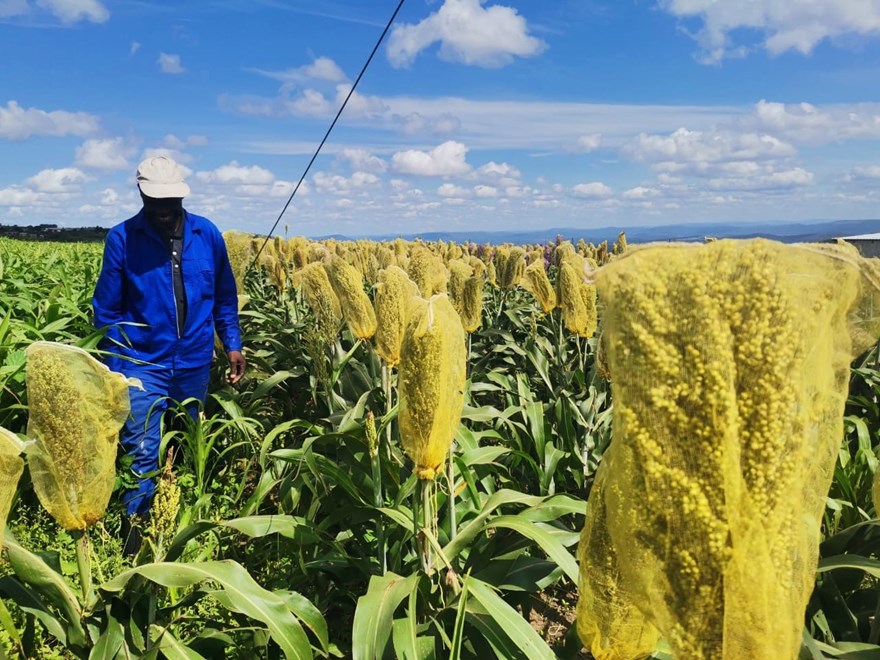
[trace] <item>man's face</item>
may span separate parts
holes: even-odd
[[[181,217],[182,211],[182,198],[170,198],[158,199],[148,197],[142,194],[145,216],[151,223],[159,229],[165,231],[170,231],[174,229]]]

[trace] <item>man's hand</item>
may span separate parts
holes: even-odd
[[[229,363],[229,371],[226,376],[227,383],[232,384],[239,382],[245,372],[247,365],[246,361],[243,355],[240,351],[229,351],[227,355]]]

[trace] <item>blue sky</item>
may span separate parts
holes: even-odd
[[[361,235],[446,230],[655,225],[688,222],[873,218],[880,200],[880,0],[408,0],[280,227],[291,235]],[[393,0],[188,0],[184,4],[153,0],[0,0],[0,224],[113,225],[139,209],[133,174],[140,159],[152,154],[172,155],[185,167],[192,192],[185,205],[227,229],[268,231],[397,3]]]

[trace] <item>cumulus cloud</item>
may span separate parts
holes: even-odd
[[[498,163],[491,161],[477,169],[476,174],[481,177],[485,177],[491,179],[496,179],[515,180],[521,178],[521,172],[515,167],[506,162]]]
[[[86,141],[75,150],[75,162],[78,166],[92,169],[113,170],[126,169],[130,167],[129,159],[134,153],[132,148],[127,144],[123,138],[113,138],[109,139],[91,139]]]
[[[66,168],[52,169],[51,168],[42,170],[37,174],[27,179],[26,184],[39,193],[66,193],[77,192],[80,188],[80,184],[88,180],[87,174],[76,168]]]
[[[199,182],[226,185],[268,185],[274,182],[275,178],[272,172],[264,168],[255,165],[251,166],[243,166],[234,160],[211,171],[200,171],[195,174],[196,178]]]
[[[134,56],[138,51],[141,47],[141,43],[136,41],[133,41],[130,46],[130,56]]]
[[[331,174],[323,172],[318,172],[312,178],[316,191],[320,193],[330,193],[338,195],[347,195],[358,189],[378,184],[381,180],[373,174],[366,172],[356,172],[349,178],[339,175]]]
[[[642,161],[661,163],[669,162],[678,163],[711,163],[732,160],[758,160],[772,158],[792,157],[797,153],[794,147],[772,136],[749,133],[740,134],[732,132],[712,131],[692,131],[681,128],[667,136],[640,134],[636,140],[625,148],[625,152]]]
[[[856,167],[847,173],[844,179],[846,182],[865,181],[875,181],[880,179],[880,165],[873,165],[867,166]]]
[[[106,22],[109,18],[110,14],[106,7],[98,0],[37,0],[37,5],[49,11],[64,23],[73,23],[83,20],[98,23]]]
[[[180,56],[177,54],[170,54],[162,52],[159,56],[157,62],[159,65],[160,69],[163,73],[175,75],[184,73],[187,70],[182,66]]]
[[[440,197],[449,198],[462,198],[467,197],[470,193],[469,189],[450,183],[445,183],[438,187],[437,193]]]
[[[471,166],[466,162],[467,148],[462,142],[448,141],[429,151],[408,150],[395,153],[392,157],[391,165],[395,172],[420,176],[438,176],[443,177],[465,175],[471,170]]]
[[[575,140],[574,144],[570,146],[568,150],[578,153],[589,153],[599,148],[602,142],[602,135],[597,133],[595,134],[581,135]]]
[[[483,0],[446,0],[438,11],[417,24],[402,24],[393,29],[386,51],[390,62],[396,67],[405,67],[411,64],[419,53],[436,43],[440,43],[439,56],[443,60],[490,68],[502,67],[513,61],[514,57],[529,57],[539,54],[546,46],[544,42],[530,34],[526,20],[512,7],[500,5],[483,6]]]
[[[629,199],[643,199],[649,197],[653,197],[659,194],[659,189],[648,187],[638,186],[628,190],[623,193],[623,197]]]
[[[16,101],[12,100],[7,103],[6,107],[0,106],[0,137],[12,140],[22,140],[35,136],[51,136],[55,137],[72,136],[83,136],[91,134],[97,131],[99,127],[99,121],[96,116],[80,112],[54,111],[46,111],[35,108],[24,109]]]
[[[660,0],[660,6],[675,16],[698,19],[702,27],[696,32],[695,37],[702,50],[701,59],[706,62],[716,63],[729,56],[746,54],[754,44],[748,43],[737,43],[736,39],[749,34],[745,29],[758,31],[761,35],[763,47],[773,55],[792,50],[808,55],[821,41],[851,34],[872,36],[880,33],[880,3],[876,0],[815,0],[796,2],[792,0],[752,0],[745,2],[738,0]]]
[[[807,103],[787,104],[762,100],[756,104],[753,114],[742,119],[740,123],[746,128],[753,127],[796,142],[816,145],[851,139],[873,139],[880,138],[880,104],[871,103],[830,105],[823,108]]]
[[[493,198],[498,197],[498,188],[493,186],[483,185],[476,185],[474,188],[474,194],[479,198]]]
[[[387,169],[387,163],[382,159],[370,153],[368,150],[360,148],[347,148],[340,151],[339,158],[348,162],[352,169],[365,172],[384,173]]]
[[[571,190],[572,194],[577,197],[589,199],[600,199],[609,197],[613,194],[613,190],[602,182],[590,182],[575,185]]]

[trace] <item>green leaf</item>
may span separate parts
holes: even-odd
[[[10,565],[19,579],[61,610],[68,622],[67,638],[69,643],[75,645],[85,645],[86,635],[81,623],[82,611],[76,595],[61,575],[52,569],[43,559],[20,546],[7,530],[4,540]]]
[[[418,596],[419,580],[413,580],[409,596],[407,615],[406,619],[397,619],[393,621],[393,644],[397,657],[406,660],[419,660],[426,657],[421,648],[425,644],[419,640],[418,631]]]
[[[99,588],[106,592],[121,592],[133,575],[140,575],[167,588],[184,588],[208,580],[219,584],[235,610],[266,625],[272,638],[281,648],[287,658],[313,658],[308,639],[299,622],[289,610],[281,597],[264,589],[256,583],[244,567],[234,561],[226,560],[193,564],[166,562],[154,563],[129,569]]]
[[[502,489],[491,495],[486,502],[479,514],[465,525],[461,527],[457,536],[443,548],[443,554],[450,562],[461,552],[470,545],[471,541],[482,531],[485,520],[499,507],[508,504],[516,503],[530,505],[537,505],[542,498],[528,495],[517,491]],[[439,556],[435,560],[435,568],[439,569],[442,563]]]
[[[876,578],[880,578],[880,560],[853,555],[839,555],[819,560],[818,572],[823,572],[838,569],[859,569],[871,575]]]
[[[153,634],[158,635],[158,639],[154,639],[155,648],[160,649],[167,660],[204,660],[204,657],[190,648],[179,640],[166,628],[161,628],[157,625],[153,625],[150,630]]]
[[[281,597],[291,612],[314,633],[324,651],[328,651],[330,645],[327,624],[324,617],[315,605],[304,596],[294,591],[276,591],[275,593]]]
[[[89,656],[89,660],[104,660],[114,658],[121,650],[125,642],[124,637],[124,627],[110,614],[106,628],[94,645]]]
[[[464,625],[466,618],[467,606],[469,595],[469,575],[463,581],[462,590],[459,596],[456,616],[450,650],[450,660],[460,660],[461,656],[461,650],[464,638]]]
[[[496,645],[503,645],[509,658],[523,657],[529,660],[547,659],[554,660],[556,656],[550,648],[524,618],[508,604],[487,584],[469,575],[465,580],[469,583],[468,588],[470,595],[468,609],[479,617],[483,615],[481,628],[487,632],[489,625]],[[475,602],[480,607],[474,607]]]
[[[390,572],[383,576],[373,576],[370,581],[367,593],[359,598],[354,618],[352,637],[352,653],[354,660],[376,660],[382,658],[392,629],[394,612],[413,587],[413,582],[418,582],[420,575],[415,573],[405,578]]]
[[[518,516],[500,516],[491,520],[485,525],[485,529],[500,527],[511,529],[536,542],[547,555],[560,566],[572,582],[577,584],[579,572],[576,561],[560,542],[552,536],[553,530],[549,525],[525,520]]]

